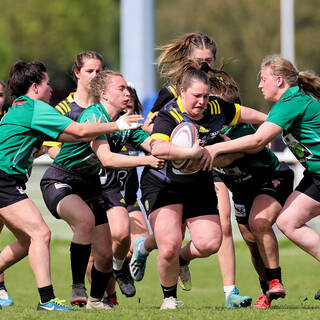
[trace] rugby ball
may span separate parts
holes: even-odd
[[[194,124],[187,122],[183,122],[178,125],[175,128],[172,132],[170,138],[170,143],[178,145],[184,147],[192,147],[197,140],[198,138],[198,134],[196,126]],[[177,170],[181,170],[191,165],[192,160],[188,159],[183,159],[185,160],[170,160],[171,166]]]

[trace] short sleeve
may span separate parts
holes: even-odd
[[[31,124],[31,128],[39,131],[52,138],[52,139],[56,139],[60,134],[67,126],[74,121],[60,114],[59,112],[49,105],[39,100],[34,100],[34,112]]]
[[[300,114],[301,110],[298,108],[290,108],[290,101],[281,101],[283,102],[274,104],[270,112],[266,121],[274,123],[278,125],[284,129],[284,130],[288,130],[289,128],[296,119],[299,114]]]
[[[173,130],[177,125],[177,124],[167,111],[163,110],[161,110],[158,116],[155,120],[155,121],[151,137],[152,141],[154,139],[159,139],[163,140],[168,141],[170,140],[170,136]]]

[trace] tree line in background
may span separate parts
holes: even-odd
[[[106,64],[110,69],[119,70],[120,16],[120,0],[97,0],[90,2],[83,0],[53,0],[49,1],[37,0],[28,0],[20,1],[2,0],[0,4],[1,19],[0,24],[0,79],[6,80],[10,65],[19,59],[28,60],[39,59],[47,65],[54,89],[54,103],[64,97],[72,89],[71,68],[75,55],[82,50],[91,49],[104,54]],[[267,111],[269,107],[257,90],[257,75],[262,58],[269,54],[280,53],[280,0],[214,0],[155,0],[156,46],[163,45],[187,32],[202,31],[211,36],[218,44],[218,52],[217,67],[224,61],[233,61],[224,67],[240,85],[243,104]],[[320,38],[318,34],[320,23],[320,16],[318,12],[318,0],[295,0],[295,63],[300,70],[314,70],[316,74],[320,74]],[[159,78],[159,86],[164,82]]]

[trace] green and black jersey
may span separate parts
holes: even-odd
[[[258,153],[252,154],[246,154],[244,157],[237,160],[227,167],[221,168],[215,168],[214,172],[217,172],[222,181],[224,182],[230,191],[234,193],[241,192],[254,188],[259,185],[271,176],[274,172],[280,168],[280,164],[278,159],[274,153],[268,148],[266,147]],[[243,136],[254,134],[256,130],[251,124],[239,123],[232,127],[228,126],[220,132],[231,139],[236,139]]]
[[[283,132],[282,133],[284,141],[297,159],[311,174],[317,177],[320,177],[320,103],[300,90],[298,86],[294,86],[286,91],[278,102],[274,104],[270,112],[266,121],[274,123],[283,128]]]
[[[77,172],[90,175],[98,173],[102,167],[102,165],[90,146],[90,142],[82,143],[84,142],[78,143],[64,143],[59,153],[55,159],[54,162],[59,165]],[[120,152],[122,148],[127,142],[136,148],[140,146],[141,143],[150,136],[140,128],[132,130],[117,131],[110,134],[106,134],[99,137],[97,139],[107,140],[111,151],[116,153]],[[78,122],[94,121],[94,115],[97,120],[101,117],[101,123],[107,123],[112,121],[102,104],[96,104],[86,108],[78,118]]]
[[[46,103],[39,100],[34,100],[26,96],[21,96],[13,102],[13,104],[0,122],[0,169],[8,174],[13,176],[17,179],[27,181],[30,175],[35,154],[39,151],[44,140],[49,138],[55,140],[60,134],[73,120],[63,116],[52,107]]]

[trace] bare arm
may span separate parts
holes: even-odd
[[[132,129],[136,128],[142,124],[137,124],[137,121],[144,119],[139,115],[125,115],[121,117],[115,122],[101,123],[96,121],[92,122],[87,122],[83,123],[73,122],[68,125],[60,136],[58,141],[67,142],[86,141],[104,134],[122,130]]]
[[[147,166],[145,165],[151,166],[155,168],[163,168],[164,161],[160,159],[156,159],[151,156],[130,156],[118,153],[111,152],[110,147],[107,140],[98,139],[91,142],[91,147],[99,159],[103,166],[116,169],[121,168],[125,168],[141,166]]]
[[[239,122],[242,122],[252,124],[262,124],[267,118],[267,114],[263,113],[252,108],[244,107],[246,106],[241,106],[241,109],[239,118]]]
[[[156,139],[151,141],[151,151],[152,155],[158,158],[166,160],[170,160],[193,159],[198,159],[202,157],[203,151],[199,144],[200,144],[200,140],[197,141],[192,148],[183,147],[160,139]]]
[[[263,147],[276,137],[283,129],[279,126],[273,123],[269,122],[264,122],[258,129],[254,134],[245,136],[232,140],[211,145],[206,147],[210,154],[212,159],[215,159],[218,154],[227,153],[239,152],[250,153],[257,152],[263,149]],[[204,168],[212,169],[212,160],[211,163],[206,162]]]

